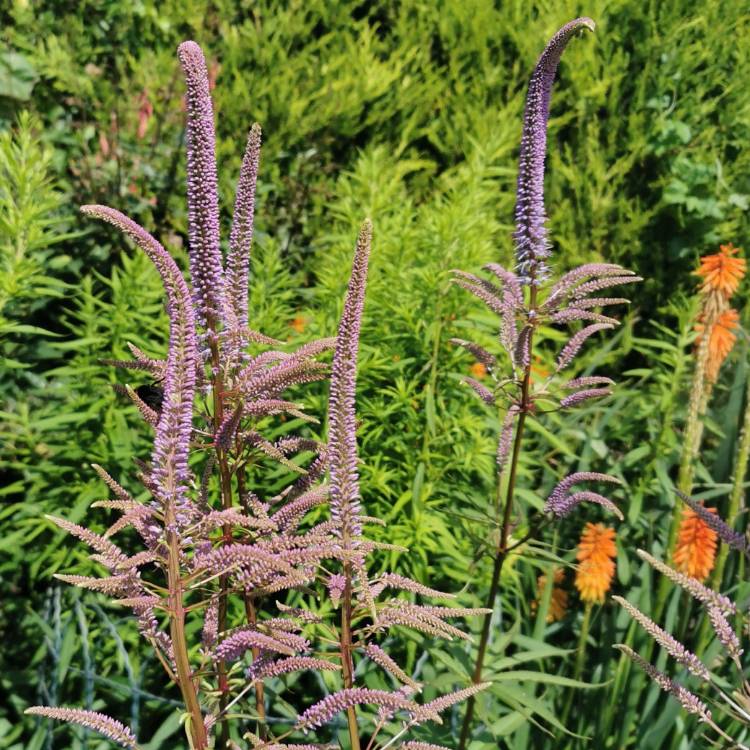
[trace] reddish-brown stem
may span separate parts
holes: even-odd
[[[351,628],[352,614],[352,577],[351,564],[347,562],[344,566],[345,587],[342,598],[342,613],[340,639],[340,649],[344,688],[348,689],[353,687],[354,681],[354,674],[352,654],[352,632]],[[351,750],[360,750],[360,741],[355,707],[351,706],[346,710],[350,740]]]
[[[266,718],[264,696],[264,686],[262,680],[257,680],[255,684],[256,707],[256,711],[260,725],[259,730],[259,735],[262,740],[266,739],[266,731],[265,722]],[[249,595],[245,594],[244,601],[247,621],[249,625],[255,625],[257,621],[257,613],[254,605]],[[257,660],[260,655],[260,649],[253,647],[252,649],[253,661]]]
[[[212,383],[214,414],[214,432],[217,433],[224,419],[224,390],[223,375],[220,364],[220,355],[217,335],[217,321],[213,318],[209,318],[208,325],[209,330],[212,373]],[[222,509],[230,509],[233,505],[232,499],[231,476],[227,455],[225,451],[216,446],[217,464],[219,471],[222,505]],[[220,586],[217,625],[219,635],[227,629],[228,594],[228,575],[222,575],[219,579]],[[229,689],[226,663],[222,660],[217,663],[220,715],[225,716]],[[230,738],[228,722],[223,718],[220,723],[219,732],[219,746],[226,746]],[[232,529],[228,523],[222,526],[224,544],[230,544],[232,540]]]
[[[530,385],[531,381],[531,355],[533,340],[533,328],[529,340],[529,363],[525,368],[521,388],[521,399],[519,405],[519,413],[510,463],[508,481],[499,542],[495,552],[490,588],[486,603],[486,608],[494,611],[495,601],[499,592],[502,569],[509,552],[508,542],[510,531],[518,466],[526,418],[532,406]],[[484,616],[476,660],[471,682],[477,684],[482,681],[482,672],[489,639],[492,617],[492,612]],[[458,750],[465,750],[472,724],[475,706],[475,697],[471,696],[468,701],[459,741]],[[532,283],[530,295],[529,309],[534,310],[536,306],[537,289]],[[502,472],[498,472],[496,490],[499,498],[501,491]]]
[[[264,686],[263,682],[259,680],[255,683],[256,711],[260,725],[258,732],[261,739],[265,740],[267,736],[265,705]],[[236,468],[235,473],[237,484],[237,491],[240,503],[243,503],[243,499],[246,495],[246,464],[240,463]],[[257,621],[257,609],[251,597],[245,592],[244,599],[246,618],[249,625],[255,625]],[[252,649],[253,660],[258,660],[261,651],[257,648]],[[241,450],[241,445],[239,439],[236,442],[236,455],[240,456]]]

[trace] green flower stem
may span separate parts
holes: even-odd
[[[223,377],[220,364],[220,356],[217,334],[217,322],[212,316],[208,321],[208,326],[211,333],[210,340],[211,361],[214,374],[212,384],[214,429],[216,433],[223,422],[224,412],[223,394],[224,390]],[[221,717],[219,729],[219,746],[226,746],[229,741],[229,725],[226,719],[226,709],[228,700],[229,686],[227,678],[227,666],[223,659],[218,664],[219,713]],[[222,505],[223,510],[233,508],[231,474],[226,452],[217,448],[217,464],[219,471]],[[229,576],[225,574],[219,578],[219,597],[217,633],[222,634],[227,628],[228,592]],[[232,542],[232,526],[225,523],[222,527],[223,540],[226,545]]]
[[[174,654],[178,683],[189,718],[188,732],[193,750],[204,750],[209,747],[206,731],[189,661],[185,629],[184,591],[180,573],[179,540],[176,531],[169,531],[167,535],[168,555],[167,575],[168,579],[170,632]],[[165,520],[168,529],[174,523],[174,507],[168,507]]]
[[[354,672],[352,654],[353,649],[351,624],[352,616],[352,576],[351,563],[347,562],[344,566],[345,587],[342,598],[342,613],[340,637],[340,652],[342,667],[344,688],[349,689],[353,687],[354,682],[353,678]],[[357,722],[356,710],[354,706],[349,706],[346,711],[350,743],[350,750],[360,750],[360,741]]]
[[[531,355],[528,365],[525,369],[522,383],[521,398],[510,466],[508,483],[502,522],[500,542],[496,550],[490,588],[486,603],[486,608],[494,611],[495,601],[499,592],[502,567],[508,555],[508,542],[519,460],[526,418],[531,406],[530,390],[531,376]],[[480,640],[472,680],[476,684],[482,682],[482,672],[489,639],[492,616],[492,611],[484,616]],[[475,696],[471,696],[468,700],[459,742],[458,750],[465,750],[472,724],[475,706]],[[537,292],[536,287],[531,286],[529,309],[535,309]],[[498,508],[501,494],[501,472],[497,474],[497,488]],[[533,336],[532,330],[529,342],[529,352],[532,352]]]

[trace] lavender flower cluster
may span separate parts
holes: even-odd
[[[601,308],[629,302],[626,298],[601,296],[603,290],[640,281],[640,277],[616,264],[606,263],[587,263],[569,271],[553,282],[549,262],[551,248],[545,223],[544,186],[546,140],[552,88],[559,61],[568,43],[580,29],[594,31],[595,25],[591,19],[583,17],[569,22],[554,35],[539,58],[528,87],[519,161],[514,234],[516,269],[510,270],[496,263],[485,265],[493,280],[455,270],[455,283],[475,295],[500,317],[499,342],[509,361],[509,373],[501,367],[497,357],[478,344],[460,339],[452,339],[454,343],[467,349],[488,371],[492,381],[491,387],[469,377],[463,379],[488,406],[503,408],[505,415],[498,440],[497,463],[499,474],[505,470],[514,441],[519,439],[519,425],[525,417],[538,411],[538,402],[556,401],[558,409],[567,409],[610,394],[613,380],[602,376],[586,376],[564,380],[560,374],[572,364],[587,340],[599,332],[618,326],[618,320],[601,312]],[[585,481],[620,482],[615,477],[592,472],[572,474],[556,486],[547,500],[544,511],[557,519],[567,515],[581,502],[594,502],[620,515],[613,503],[601,494],[587,491],[567,492],[572,485]],[[543,326],[579,325],[559,352],[554,373],[537,387],[532,382],[533,345]]]
[[[184,42],[177,51],[186,82],[187,195],[190,285],[163,245],[145,229],[115,209],[93,204],[81,210],[118,228],[150,258],[163,282],[170,325],[167,359],[154,359],[132,345],[133,360],[110,363],[129,371],[143,372],[163,383],[161,405],[147,404],[132,386],[120,386],[155,432],[150,462],[140,464],[139,480],[152,496],[145,504],[101,467],[94,467],[115,497],[94,505],[121,514],[102,535],[55,516],[50,520],[91,547],[93,560],[108,570],[106,577],[59,575],[64,582],[106,594],[133,611],[142,634],[181,693],[187,718],[185,726],[191,748],[238,747],[227,717],[238,702],[255,715],[256,729],[245,733],[255,748],[319,748],[327,745],[294,742],[293,735],[321,728],[346,711],[352,749],[359,749],[359,705],[377,706],[372,743],[381,731],[387,744],[417,749],[433,746],[406,738],[406,729],[387,730],[388,721],[399,715],[407,728],[440,719],[441,712],[486,687],[478,684],[422,704],[414,699],[423,688],[377,643],[396,626],[450,639],[468,637],[448,619],[483,614],[487,610],[421,605],[394,596],[378,601],[386,590],[406,591],[415,596],[450,597],[406,577],[387,573],[371,578],[366,555],[382,546],[365,538],[362,528],[375,520],[363,515],[359,484],[355,413],[356,368],[372,233],[370,221],[364,221],[356,245],[352,271],[337,337],[310,342],[293,352],[282,351],[281,343],[249,328],[248,286],[261,136],[259,125],[251,127],[239,177],[227,258],[222,256],[213,110],[204,55],[196,42]],[[301,670],[341,673],[342,688],[301,711],[292,730],[277,735],[267,718],[266,681]],[[292,387],[328,378],[329,367],[316,358],[332,349],[328,443],[292,433],[272,441],[263,435],[271,418],[282,414],[316,422],[284,394]],[[34,707],[28,713],[80,724],[131,750],[138,749],[133,733],[114,719],[78,709]],[[283,490],[264,498],[249,488],[263,486],[260,458],[270,458],[297,475]],[[359,684],[357,664],[382,671],[401,686],[391,691],[371,689]],[[302,608],[282,601],[292,591],[298,602],[313,587],[325,601]],[[134,529],[143,548],[131,554],[113,538]],[[326,622],[318,611],[340,611],[340,623]],[[187,641],[196,621],[201,626],[196,644]],[[244,611],[241,621],[232,611]]]

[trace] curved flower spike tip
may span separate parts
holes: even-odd
[[[536,284],[548,277],[548,268],[544,260],[551,254],[545,224],[546,216],[544,204],[544,169],[547,131],[552,87],[561,56],[569,40],[581,29],[595,30],[595,23],[591,18],[581,17],[566,24],[553,36],[540,57],[529,82],[520,150],[515,213],[516,229],[513,236],[515,242],[519,276],[523,284]]]
[[[101,205],[81,206],[81,212],[112,224],[128,236],[145,252],[160,274],[167,294],[167,310],[170,320],[170,337],[164,384],[164,399],[156,430],[152,460],[153,474],[162,506],[170,505],[175,509],[178,523],[187,523],[191,514],[191,504],[187,496],[189,443],[192,427],[192,414],[197,359],[194,310],[187,285],[176,263],[159,242],[137,223],[117,210]]]

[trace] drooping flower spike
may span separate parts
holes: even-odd
[[[597,503],[615,514],[622,521],[624,516],[613,502],[600,494],[589,491],[582,491],[570,492],[572,487],[582,482],[606,482],[621,484],[621,480],[613,476],[594,472],[577,472],[566,477],[556,485],[550,494],[544,506],[544,511],[560,519],[568,514],[580,503],[585,501]]]
[[[658,571],[689,593],[693,597],[707,606],[716,608],[725,613],[737,614],[737,607],[729,598],[703,585],[697,578],[683,573],[672,568],[643,550],[638,549],[636,553]]]
[[[152,460],[152,478],[159,490],[159,499],[164,507],[171,505],[177,525],[186,525],[192,518],[192,509],[186,493],[189,476],[187,461],[192,425],[193,398],[195,386],[197,353],[196,348],[195,319],[189,291],[179,268],[160,243],[141,227],[119,211],[104,206],[91,205],[82,207],[81,212],[108,222],[133,239],[152,261],[160,274],[167,294],[167,310],[170,320],[170,337],[164,384],[164,398],[155,436]]]
[[[132,750],[138,750],[137,741],[131,730],[118,721],[98,712],[69,708],[35,706],[25,709],[24,714],[39,716],[63,721],[81,726],[96,732],[122,747]]]
[[[547,132],[552,86],[561,56],[570,39],[582,28],[594,32],[595,24],[591,18],[581,17],[566,24],[553,36],[538,61],[528,87],[520,152],[515,213],[516,229],[514,235],[519,276],[521,284],[537,284],[548,277],[549,269],[545,262],[551,253],[545,225],[546,217],[544,202],[544,176]]]

